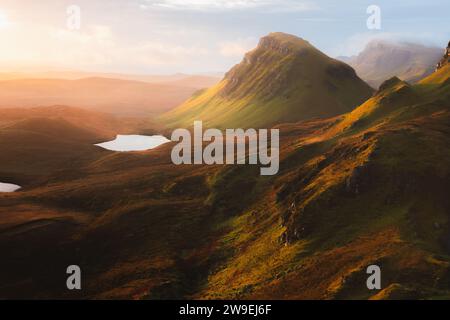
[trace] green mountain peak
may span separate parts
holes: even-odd
[[[344,63],[331,58],[321,52],[308,42],[293,35],[281,33],[271,33],[261,39],[257,47],[245,55],[242,62],[233,67],[219,84],[193,97],[177,108],[166,114],[161,119],[171,126],[191,126],[194,120],[202,120],[207,125],[221,128],[236,127],[266,127],[286,122],[291,122],[319,117],[333,116],[350,111],[371,96],[373,90],[358,77],[353,69]]]

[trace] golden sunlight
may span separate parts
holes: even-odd
[[[9,23],[6,15],[0,10],[0,28],[6,27]]]

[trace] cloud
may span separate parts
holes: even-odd
[[[246,38],[244,39],[238,39],[234,41],[228,41],[220,42],[218,46],[220,54],[225,57],[243,57],[245,53],[246,53],[255,47],[257,43],[258,39],[254,38]]]
[[[333,22],[342,21],[345,19],[328,18],[299,18],[296,20],[306,22],[316,22],[320,23],[325,22]]]
[[[120,49],[115,55],[118,60],[124,57],[133,57],[133,63],[137,65],[148,66],[158,66],[188,63],[195,59],[201,59],[201,57],[207,56],[211,53],[208,49],[196,46],[189,46],[175,45],[171,43],[157,42],[151,42],[147,43],[144,43],[126,48]]]
[[[313,2],[305,0],[146,0],[139,6],[143,9],[147,9],[151,7],[174,10],[193,11],[207,12],[239,10],[258,9],[264,9],[272,12],[299,11],[306,11],[318,9],[318,6]]]
[[[3,28],[8,26],[9,25],[8,16],[7,18],[6,14],[1,11],[0,12],[0,28]]]
[[[0,61],[5,65],[0,67],[51,66],[55,68],[63,68],[100,69],[109,67],[141,69],[164,66],[178,66],[190,64],[194,60],[202,61],[201,57],[209,56],[209,50],[197,45],[181,45],[170,41],[156,40],[138,42],[126,45],[116,37],[109,27],[100,25],[86,27],[79,31],[72,31],[68,29],[54,27],[46,25],[36,25],[22,24],[10,29],[0,29]]]
[[[383,40],[393,42],[405,42],[418,43],[430,46],[435,46],[446,39],[445,34],[441,34],[435,33],[431,34],[426,32],[413,34],[401,32],[367,32],[365,33],[358,33],[351,36],[344,41],[338,46],[332,50],[331,54],[334,56],[349,56],[356,55],[362,51],[369,42],[376,40]],[[430,41],[431,38],[435,41]]]

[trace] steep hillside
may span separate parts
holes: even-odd
[[[219,84],[207,90],[198,93],[179,107],[162,116],[161,120],[173,127],[180,126],[192,126],[194,120],[202,120],[209,126],[222,127],[265,127],[284,122],[293,122],[304,119],[333,116],[347,112],[351,110],[371,95],[371,88],[358,78],[352,68],[323,54],[306,41],[291,35],[280,33],[273,33],[261,39],[257,48],[247,54],[242,62],[230,70]]]
[[[352,66],[360,77],[376,89],[383,82],[391,77],[396,76],[405,81],[414,83],[431,74],[434,70],[436,64],[442,56],[442,52],[440,48],[432,47],[427,47],[419,44],[407,43],[397,43],[380,40],[375,40],[368,43],[366,47],[358,56],[345,58],[339,58]]]
[[[263,200],[251,204],[237,217],[229,222],[230,232],[222,239],[224,246],[233,252],[232,257],[211,276],[200,297],[217,298],[230,298],[331,299],[387,299],[448,298],[450,294],[450,203],[447,195],[450,184],[450,69],[447,65],[415,86],[411,86],[395,78],[384,83],[375,96],[349,114],[335,120],[333,125],[324,122],[321,128],[284,143],[282,170],[275,180],[273,189],[260,195]],[[372,292],[365,287],[365,268],[372,264],[380,265],[382,272],[382,290]],[[282,128],[285,138],[306,125],[298,124]]]

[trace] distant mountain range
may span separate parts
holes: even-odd
[[[295,36],[282,33],[273,33],[261,39],[256,49],[246,54],[242,62],[231,69],[222,81],[209,89],[195,95],[179,107],[163,115],[161,120],[171,126],[189,126],[196,120],[203,120],[207,126],[228,127],[267,127],[278,123],[291,122],[319,117],[328,117],[348,112],[367,99],[372,93],[372,89],[356,75],[353,69],[344,63],[328,57],[306,41]]]
[[[51,71],[37,72],[0,72],[0,80],[36,79],[51,79],[74,80],[78,80],[88,78],[104,78],[126,80],[138,81],[154,83],[177,83],[183,86],[192,87],[197,89],[209,87],[217,83],[224,75],[220,73],[188,74],[179,73],[167,75],[147,75],[135,74],[113,73],[90,72],[76,71]]]
[[[403,43],[380,40],[374,40],[369,42],[363,51],[356,56],[348,57],[338,57],[338,59],[347,63],[354,68],[358,75],[373,87],[376,88],[384,81],[394,76],[396,76],[405,81],[414,83],[425,77],[433,72],[437,63],[442,56],[442,48],[428,47],[423,45],[412,43]]]
[[[126,79],[98,77],[76,78],[82,74],[62,74],[58,73],[57,76],[65,76],[67,79],[55,78],[15,78],[11,75],[3,75],[4,80],[0,81],[0,107],[32,107],[58,105],[64,105],[87,108],[91,110],[111,113],[124,116],[152,116],[170,110],[183,102],[199,89],[209,87],[220,79],[206,76],[190,76],[180,75],[168,77],[162,76],[157,78],[145,78],[148,80],[153,79],[154,82],[146,82],[139,80]]]

